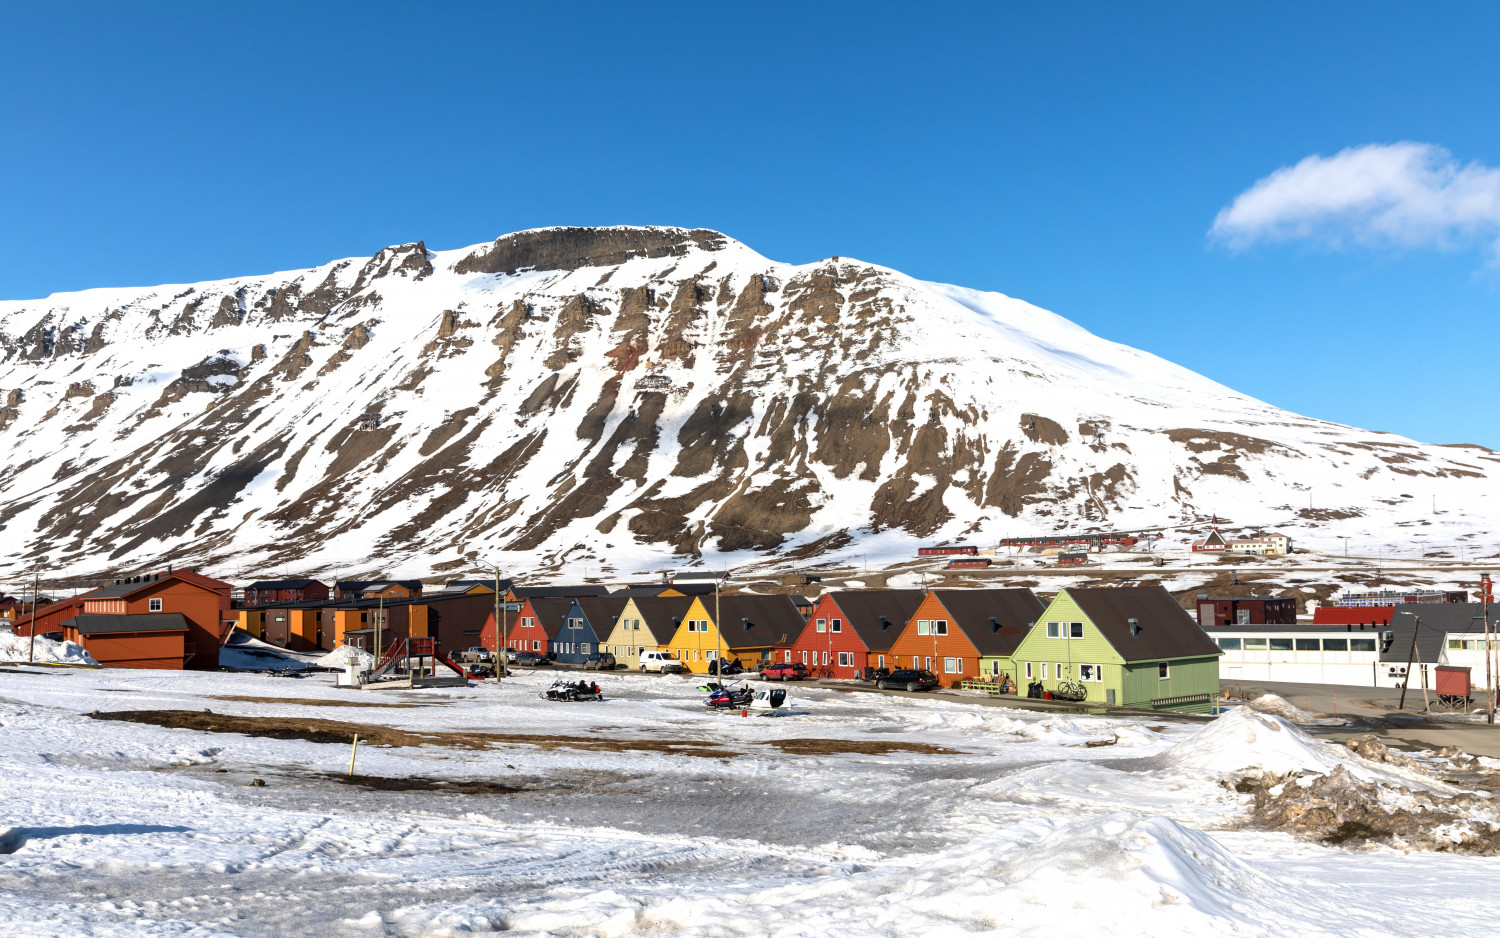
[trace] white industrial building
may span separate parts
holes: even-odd
[[[1484,686],[1484,607],[1476,603],[1397,605],[1387,626],[1329,625],[1236,625],[1208,627],[1204,630],[1221,647],[1220,678],[1227,681],[1276,681],[1374,687],[1399,687],[1405,678],[1408,660],[1414,658],[1411,688],[1421,688],[1423,671],[1429,688],[1436,687],[1432,669],[1439,665],[1471,667],[1470,683]],[[1500,647],[1500,641],[1492,635],[1491,644]]]

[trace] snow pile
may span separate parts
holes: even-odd
[[[80,645],[65,641],[61,642],[39,636],[35,638],[34,657],[35,662],[73,665],[98,666],[97,662]],[[26,662],[31,659],[32,641],[30,637],[18,636],[8,632],[0,632],[0,662]]]
[[[236,632],[220,650],[219,661],[220,667],[229,670],[299,670],[316,666],[321,657],[316,655],[305,655],[289,651],[259,640],[243,632]]]
[[[341,669],[352,663],[363,666],[374,664],[373,656],[359,648],[347,645],[342,645],[332,651],[315,660],[313,664],[318,667],[334,669]]]
[[[1294,723],[1306,725],[1343,725],[1348,722],[1341,719],[1321,716],[1300,708],[1278,695],[1271,693],[1267,693],[1246,703],[1246,707],[1257,712],[1275,715]]]
[[[1326,774],[1348,759],[1333,746],[1313,739],[1281,717],[1240,708],[1222,715],[1198,733],[1178,744],[1159,758],[1165,765],[1220,775],[1248,773],[1279,775],[1307,773]]]

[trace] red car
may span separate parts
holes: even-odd
[[[809,672],[807,666],[799,662],[786,662],[782,663],[773,663],[762,670],[761,675],[763,680],[800,680],[806,678]]]

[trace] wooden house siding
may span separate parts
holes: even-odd
[[[891,646],[889,668],[910,667],[931,670],[945,685],[957,680],[979,677],[979,652],[934,594],[929,593],[907,623],[900,636]],[[945,634],[935,634],[932,625],[936,620],[944,623]],[[955,670],[948,670],[945,661],[957,666]],[[920,624],[926,622],[925,635]]]
[[[567,612],[561,627],[553,640],[552,655],[560,664],[581,665],[598,654],[600,642],[598,633],[585,610],[575,600]],[[613,629],[613,622],[603,626],[606,634]]]
[[[106,633],[81,636],[76,629],[65,629],[65,638],[82,646],[102,666],[140,669],[183,670],[187,632],[182,630],[155,631],[136,633]]]
[[[716,659],[720,646],[718,629],[700,598],[694,598],[666,649],[692,673],[707,673],[708,663]],[[732,650],[725,644],[724,651],[729,656]]]
[[[815,605],[811,616],[794,643],[787,649],[783,649],[781,660],[801,662],[811,667],[830,667],[834,678],[849,679],[859,677],[866,666],[870,666],[869,649],[831,595],[825,594]]]
[[[646,625],[644,615],[636,604],[635,599],[631,598],[627,602],[614,626],[604,638],[604,650],[614,655],[618,664],[632,670],[639,667],[641,649],[653,651],[665,650],[668,646],[658,641]]]

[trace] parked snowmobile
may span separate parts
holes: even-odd
[[[597,683],[586,681],[578,681],[558,680],[539,695],[543,700],[571,702],[584,701],[600,701],[604,699]]]
[[[728,687],[720,685],[713,688],[705,702],[706,706],[713,709],[743,709],[749,706],[755,695],[754,690],[744,683]]]

